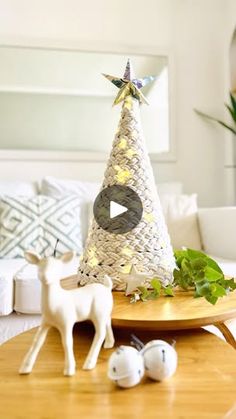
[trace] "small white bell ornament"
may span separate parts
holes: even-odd
[[[177,353],[173,346],[162,340],[152,340],[143,347],[141,351],[144,361],[145,371],[146,375],[150,378],[157,381],[161,381],[171,376],[175,373],[177,366]]]
[[[127,388],[132,387],[138,384],[141,380],[144,374],[144,363],[143,358],[140,352],[136,349],[130,346],[120,346],[116,351],[112,353],[109,359],[108,364],[108,377],[119,386],[123,388]]]

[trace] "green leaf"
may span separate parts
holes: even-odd
[[[176,285],[177,285],[184,289],[185,290],[187,290],[189,287],[189,282],[183,277],[181,277]]]
[[[222,121],[218,119],[208,115],[202,112],[195,109],[195,112],[199,115],[203,117],[216,122],[229,130],[235,134],[236,134],[236,128],[232,127],[228,125]]]
[[[231,102],[235,115],[236,115],[236,100],[233,94],[231,92],[230,94],[230,98]]]
[[[180,257],[185,257],[186,251],[187,250],[174,250],[174,255],[176,259]]]
[[[164,295],[174,297],[174,294],[172,286],[168,285],[170,286],[167,286],[163,288],[164,294]]]
[[[140,286],[139,285],[138,289],[140,292],[140,297],[142,301],[146,301],[149,293],[146,287]]]
[[[174,269],[173,273],[174,277],[174,286],[179,286],[184,289],[187,290],[193,283],[191,275],[191,270],[189,270],[187,265],[185,264],[188,263],[191,269],[191,266],[187,260],[183,260],[182,262],[184,269],[182,268],[178,269]]]
[[[209,280],[207,281],[216,281],[220,279],[222,279],[223,275],[222,273],[215,270],[209,266],[208,265],[205,269],[205,278]]]
[[[235,112],[233,108],[232,108],[227,104],[225,104],[226,107],[230,113],[232,118],[235,123],[236,121],[236,110]]]
[[[181,271],[180,270],[175,268],[173,272],[174,279],[177,283],[180,279],[181,277]]]
[[[189,261],[185,258],[183,258],[181,264],[181,269],[183,269],[183,271],[188,272],[189,272],[190,268],[191,270],[191,265]]]
[[[181,263],[186,254],[186,251],[180,250],[175,250],[174,253],[175,258],[177,266],[180,268],[181,267]]]
[[[231,279],[226,280],[227,284],[227,288],[230,288],[232,290],[236,290],[236,285],[235,278],[231,278]]]
[[[174,286],[179,286],[184,289],[187,290],[189,286],[188,275],[184,275],[182,271],[180,270],[174,269],[174,273],[173,271],[174,277]]]
[[[186,251],[189,258],[189,259],[193,260],[191,259],[202,258],[206,258],[207,256],[206,254],[200,251],[199,251],[192,249],[188,248]]]
[[[234,128],[225,123],[221,121],[217,121],[218,123],[224,127],[229,130],[235,135],[236,135],[236,128]]]
[[[197,282],[203,280],[205,277],[205,270],[199,270],[201,271],[197,271],[194,277],[194,281]]]
[[[207,266],[207,263],[206,258],[196,258],[191,261],[191,267],[195,270],[201,270]]]
[[[211,295],[217,297],[222,297],[226,295],[227,294],[225,288],[219,284],[217,283],[212,283],[214,284],[210,284]]]
[[[154,300],[160,296],[160,294],[154,290],[152,291],[150,291],[147,297],[147,300]]]
[[[222,274],[223,276],[223,272],[222,270],[215,260],[214,260],[208,256],[206,257],[207,265],[216,271]]]
[[[161,290],[161,283],[159,279],[157,278],[153,278],[150,283],[151,285],[154,289],[159,294]]]
[[[205,297],[208,302],[214,305],[215,305],[218,299],[217,297],[210,295],[209,295]]]
[[[210,294],[210,290],[209,283],[207,281],[204,281],[196,283],[196,292],[198,296],[206,296]]]
[[[232,291],[236,289],[236,283],[234,278],[228,279],[223,278],[217,282],[219,283],[219,284],[223,286],[226,290]]]

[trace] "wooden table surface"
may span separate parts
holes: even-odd
[[[71,378],[62,376],[63,364],[63,353],[59,333],[53,329],[49,332],[47,340],[40,353],[32,373],[27,376],[18,376],[18,369],[24,355],[30,346],[35,330],[17,336],[0,347],[0,419],[83,419],[100,417],[104,419],[118,419],[126,417],[133,419],[220,419],[224,418],[231,419],[236,418],[236,352],[232,347],[217,337],[203,330],[187,331],[175,331],[163,336],[163,332],[145,332],[139,330],[135,332],[145,343],[154,338],[164,337],[166,340],[175,339],[179,358],[179,365],[175,375],[162,383],[156,383],[144,377],[142,384],[128,390],[120,389],[113,384],[107,377],[107,361],[113,350],[102,349],[97,366],[93,371],[80,370],[92,339],[93,329],[89,324],[81,324],[75,326],[74,341],[74,348],[77,365],[77,374]],[[123,344],[129,344],[130,334],[129,330],[115,329],[116,345]]]

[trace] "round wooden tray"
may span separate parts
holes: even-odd
[[[193,292],[189,291],[175,291],[175,297],[168,297],[162,296],[155,300],[150,300],[146,302],[139,301],[135,303],[130,303],[130,298],[125,296],[124,292],[113,291],[114,305],[112,315],[112,324],[116,327],[141,328],[147,330],[178,330],[196,328],[209,325],[215,325],[223,334],[228,342],[236,348],[235,339],[227,327],[224,323],[227,320],[236,317],[236,291],[231,293],[227,296],[219,299],[216,305],[209,304],[204,298],[193,298]],[[77,287],[78,276],[76,275],[62,280],[62,286],[67,289],[71,289]]]
[[[139,327],[147,329],[172,330],[194,328],[223,322],[236,316],[236,292],[231,293],[226,297],[219,299],[216,305],[212,305],[203,298],[193,298],[193,292],[179,291],[175,293],[175,297],[166,297],[162,296],[155,300],[151,300],[147,302],[142,302],[130,303],[130,299],[121,292],[113,292],[114,300],[114,306],[112,316],[112,321],[114,326],[130,327]]]

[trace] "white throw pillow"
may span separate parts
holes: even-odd
[[[201,250],[202,248],[200,233],[198,223],[198,219],[197,194],[188,195],[183,195],[167,195],[161,196],[161,203],[171,240],[172,245],[174,249],[179,249],[184,246],[198,250]]]
[[[73,194],[77,195],[80,201],[81,213],[81,230],[83,245],[87,236],[88,224],[89,221],[88,216],[88,204],[94,201],[96,197],[99,192],[101,185],[100,183],[90,182],[85,182],[77,180],[63,179],[56,178],[48,176],[42,180],[41,189],[42,194],[58,198],[69,195]]]
[[[0,197],[5,196],[3,195],[12,196],[24,196],[31,197],[37,195],[38,191],[38,186],[36,182],[10,181],[0,181]]]
[[[42,181],[41,186],[41,192],[42,194],[58,198],[60,198],[63,196],[73,194],[78,196],[81,201],[87,201],[85,202],[93,201],[96,197],[99,192],[101,185],[100,183],[92,182],[86,182],[77,180],[63,179],[55,178],[50,176],[46,176]]]
[[[0,258],[7,258],[24,257],[24,250],[33,249],[39,253],[48,256],[52,254],[57,239],[59,239],[57,250],[59,255],[69,250],[75,250],[79,255],[82,250],[82,244],[80,222],[80,202],[77,196],[72,195],[59,199],[40,195],[31,198],[19,197],[5,197],[0,200]]]
[[[164,183],[159,183],[156,185],[159,197],[161,198],[162,196],[176,194],[174,195],[179,195],[183,193],[183,186],[181,182],[162,182]]]

